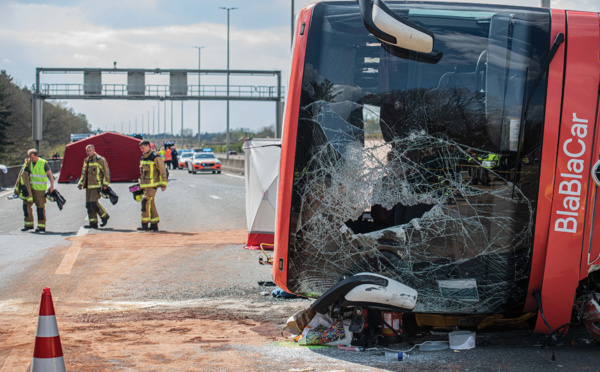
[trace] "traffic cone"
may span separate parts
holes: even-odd
[[[43,290],[41,301],[35,345],[31,372],[65,372],[66,370],[55,314],[50,288],[46,287]]]

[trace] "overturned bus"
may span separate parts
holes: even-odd
[[[315,3],[304,8],[298,16],[283,133],[273,275],[277,285],[290,292],[317,299],[312,308],[323,313],[335,306],[383,309],[421,314],[516,314],[538,312],[536,332],[547,333],[569,324],[575,304],[600,342],[599,286],[600,282],[600,221],[595,224],[597,192],[600,133],[597,129],[600,79],[600,30],[598,13],[493,5],[358,0]]]

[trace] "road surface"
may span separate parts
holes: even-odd
[[[185,171],[172,171],[170,184],[165,192],[158,192],[156,200],[161,219],[159,233],[138,232],[140,208],[128,192],[129,183],[112,185],[121,198],[116,206],[102,200],[111,217],[105,229],[83,230],[85,222],[84,193],[71,184],[57,186],[68,202],[62,212],[53,204],[47,204],[48,234],[19,231],[22,226],[21,200],[7,200],[8,193],[0,193],[0,371],[25,371],[31,363],[42,287],[51,287],[67,370],[81,371],[238,371],[244,369],[250,371],[421,371],[425,370],[446,371],[532,371],[599,370],[600,348],[592,344],[583,327],[574,329],[574,346],[562,343],[555,348],[556,361],[551,360],[552,350],[539,348],[545,338],[525,330],[477,332],[477,348],[466,351],[413,352],[407,362],[384,360],[381,351],[353,352],[321,347],[301,347],[282,335],[281,330],[289,316],[309,306],[311,301],[306,299],[284,300],[262,295],[273,287],[259,287],[258,282],[271,280],[270,267],[258,265],[262,253],[243,249],[246,238],[244,180],[233,175],[189,174]],[[445,335],[415,334],[413,340],[443,339]],[[396,347],[409,348],[406,342]]]

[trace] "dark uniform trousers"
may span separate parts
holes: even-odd
[[[32,209],[34,203],[36,206],[38,222],[37,223],[37,227],[46,228],[46,219],[45,206],[46,200],[45,191],[36,190],[32,190],[33,203],[29,203],[25,200],[23,201],[24,223],[25,227],[34,227],[34,217]]]
[[[86,206],[88,213],[89,224],[98,224],[98,214],[101,219],[105,219],[108,214],[98,201],[100,198],[100,190],[97,188],[89,189],[91,188],[86,188]]]

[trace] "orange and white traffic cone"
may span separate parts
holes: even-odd
[[[66,370],[55,314],[50,288],[45,287],[43,290],[41,301],[35,345],[31,372],[65,372]]]

